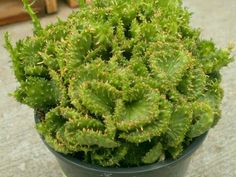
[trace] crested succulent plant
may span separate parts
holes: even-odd
[[[200,31],[189,26],[190,14],[182,5],[180,0],[95,0],[92,5],[81,8],[78,12],[74,12],[64,21],[60,20],[43,28],[26,0],[23,0],[26,9],[33,19],[34,29],[34,35],[18,41],[15,46],[12,45],[8,34],[5,35],[6,47],[10,53],[16,78],[20,84],[13,95],[20,102],[28,105],[41,114],[41,122],[37,124],[37,129],[51,147],[61,153],[73,155],[86,162],[103,166],[117,166],[128,167],[149,164],[169,158],[177,158],[188,144],[196,137],[206,132],[217,123],[220,116],[220,105],[223,94],[220,84],[221,78],[219,70],[233,60],[230,54],[230,49],[218,49],[212,41],[199,39]]]

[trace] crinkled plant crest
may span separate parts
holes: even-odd
[[[8,34],[5,35],[5,45],[11,56],[15,75],[20,85],[13,94],[17,101],[26,104],[34,109],[41,118],[41,122],[37,124],[37,129],[49,145],[58,152],[74,156],[85,162],[107,167],[129,167],[149,164],[169,158],[177,158],[193,139],[206,132],[217,123],[220,117],[220,105],[223,94],[220,84],[221,80],[220,70],[234,59],[230,55],[230,48],[224,49],[218,49],[211,40],[201,40],[199,29],[193,29],[189,24],[190,14],[180,0],[96,0],[89,6],[84,5],[79,11],[72,13],[66,21],[60,20],[43,28],[27,0],[23,0],[26,9],[31,16],[34,26],[34,32],[33,36],[17,41],[15,46],[12,45]]]

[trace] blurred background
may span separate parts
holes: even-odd
[[[10,57],[4,47],[3,34],[8,31],[11,35],[13,42],[32,34],[32,25],[28,16],[22,8],[21,0],[0,0],[0,128],[0,177],[64,177],[60,168],[52,154],[48,151],[34,128],[33,110],[26,106],[16,102],[13,98],[9,97],[8,93],[14,91],[18,84],[15,79],[11,69]],[[225,90],[225,94],[222,105],[222,118],[216,127],[210,131],[208,136],[202,147],[195,153],[186,177],[236,177],[236,138],[235,134],[236,128],[236,61],[222,70],[223,78],[222,86]],[[197,27],[202,29],[202,38],[213,39],[219,47],[226,47],[230,43],[236,43],[236,0],[184,0],[184,5],[190,9],[193,14],[191,22],[192,26]],[[38,15],[40,16],[43,26],[56,21],[58,17],[65,20],[72,10],[76,10],[77,5],[76,0],[66,0],[62,1],[52,0],[36,0],[33,6]],[[236,54],[235,48],[232,55]]]

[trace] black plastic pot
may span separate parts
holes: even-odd
[[[206,133],[194,139],[191,144],[187,147],[183,153],[178,159],[174,160],[166,160],[162,162],[158,162],[154,164],[140,167],[124,168],[105,168],[85,163],[71,156],[62,154],[55,151],[46,143],[42,137],[41,137],[44,143],[50,151],[54,154],[62,169],[64,173],[67,177],[183,177],[189,165],[190,159],[194,152],[198,149],[205,139],[208,133]],[[35,121],[39,123],[39,119],[36,113],[35,115]]]

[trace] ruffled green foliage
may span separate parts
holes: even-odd
[[[161,143],[159,143],[157,144],[149,150],[143,158],[142,161],[147,164],[153,163],[160,159],[161,160],[162,160],[162,156],[164,153],[163,148]]]
[[[180,0],[95,0],[91,6],[85,6],[78,12],[73,12],[66,21],[57,20],[58,22],[42,28],[38,20],[26,0],[24,0],[25,7],[33,19],[34,29],[34,36],[18,41],[14,47],[11,43],[8,34],[5,35],[6,47],[11,55],[14,71],[20,85],[13,95],[20,102],[28,105],[41,113],[41,121],[37,126],[38,130],[48,144],[58,152],[75,155],[86,162],[105,166],[135,166],[153,163],[169,157],[177,158],[181,153],[188,142],[207,131],[216,124],[220,116],[220,105],[223,94],[220,84],[221,77],[219,70],[233,60],[228,49],[218,49],[212,41],[200,40],[199,31],[190,27],[189,23],[190,13],[182,7]]]

